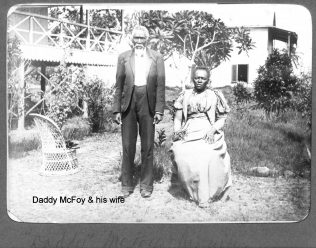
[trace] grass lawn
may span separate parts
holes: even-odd
[[[310,164],[307,160],[304,143],[307,137],[300,119],[295,115],[286,122],[274,121],[266,121],[259,110],[241,114],[233,110],[228,118],[225,130],[227,144],[231,159],[233,171],[233,185],[222,200],[214,203],[208,208],[202,209],[188,199],[186,193],[179,184],[170,184],[170,177],[171,162],[168,156],[168,150],[171,144],[172,120],[167,109],[163,122],[157,125],[157,130],[165,129],[167,139],[163,147],[155,151],[155,163],[162,167],[165,173],[164,177],[155,183],[152,197],[148,199],[141,199],[138,186],[132,195],[123,203],[110,203],[109,200],[120,195],[120,183],[118,179],[120,170],[121,140],[120,133],[111,133],[95,134],[80,141],[80,148],[77,153],[79,164],[81,169],[77,174],[60,176],[42,176],[38,174],[41,164],[41,154],[40,150],[29,151],[21,157],[11,157],[8,161],[8,210],[11,217],[18,221],[29,222],[87,223],[134,222],[239,222],[300,221],[307,216],[310,206]],[[272,177],[255,177],[248,174],[249,169],[256,166],[265,166],[278,172]],[[69,197],[74,196],[85,199],[84,204],[78,203],[60,203],[59,199],[64,196]],[[52,197],[58,199],[56,204],[46,203],[33,203],[33,196],[42,197]],[[166,100],[171,101],[177,93],[168,91]],[[105,204],[95,202],[96,197],[108,200]],[[293,176],[289,177],[284,176],[284,171],[291,171]],[[87,203],[90,196],[94,203]]]

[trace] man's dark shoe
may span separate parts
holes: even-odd
[[[141,197],[145,198],[149,198],[151,196],[152,192],[144,190],[142,190],[141,193]]]
[[[126,198],[130,196],[133,192],[131,191],[123,191],[122,194],[123,197]]]

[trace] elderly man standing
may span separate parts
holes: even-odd
[[[123,155],[121,172],[122,192],[125,198],[132,194],[134,190],[133,180],[134,162],[138,129],[141,141],[141,160],[140,187],[141,196],[146,198],[151,196],[153,189],[153,153],[154,143],[155,125],[162,120],[165,101],[165,76],[164,61],[161,54],[146,47],[149,36],[148,30],[142,26],[136,26],[133,31],[132,35],[133,43],[133,49],[120,54],[118,59],[113,109],[114,119],[116,123],[121,124],[122,136]]]

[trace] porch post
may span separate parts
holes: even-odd
[[[46,90],[46,86],[45,83],[46,83],[45,78],[41,75],[41,88],[42,94],[41,98],[43,98],[43,94],[44,95]],[[44,74],[46,74],[46,65],[42,64],[41,67],[41,74],[46,75]]]
[[[63,27],[63,23],[61,20],[60,25],[60,32],[59,36],[60,40],[60,45],[63,49],[64,45],[64,36],[63,31],[64,33]]]
[[[272,32],[270,28],[268,28],[268,44],[267,49],[268,47],[268,53],[269,55],[272,54],[274,48],[273,43],[274,43],[273,41]]]
[[[87,101],[83,100],[83,118],[88,118],[88,105]]]
[[[292,33],[288,32],[288,38],[287,45],[288,55],[291,56],[291,34]]]
[[[87,8],[86,13],[86,17],[87,33],[86,48],[87,51],[90,51],[90,44],[91,46],[90,41],[90,28],[89,15],[89,11]]]
[[[33,40],[34,28],[34,23],[32,15],[29,20],[30,21],[29,24],[29,44],[33,44]]]
[[[47,65],[43,64],[41,66],[41,82],[40,80],[41,88],[41,98],[42,100],[45,94],[46,88],[46,81],[44,76],[42,75],[46,75],[46,66]],[[42,110],[44,110],[45,106],[45,101],[42,101]]]
[[[122,33],[121,38],[122,38],[125,31],[125,27],[124,16],[125,13],[123,9],[122,10],[121,14],[122,12],[121,16],[122,16],[121,22],[121,26],[122,30],[121,29]]]
[[[18,114],[18,130],[24,130],[25,128],[25,90],[24,71],[24,62],[22,61],[18,70],[19,86],[19,93]]]

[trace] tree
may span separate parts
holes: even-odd
[[[238,50],[239,48],[239,53],[246,52],[254,47],[252,40],[249,35],[249,31],[244,28],[230,28],[225,25],[221,19],[216,19],[209,13],[201,11],[182,11],[171,14],[170,12],[158,10],[144,11],[136,12],[132,17],[130,23],[138,23],[148,28],[150,35],[150,46],[161,52],[166,60],[172,53],[176,51],[183,56],[190,60],[190,65],[199,65],[208,66],[211,70],[219,66],[221,62],[230,58],[230,54],[233,49],[233,40],[237,45]],[[131,32],[131,25],[126,25],[126,32]],[[190,67],[188,71],[190,75]]]
[[[75,23],[80,23],[85,24],[89,21],[89,25],[106,29],[117,30],[121,30],[122,11],[117,9],[91,9],[87,10],[88,15],[83,13],[83,6],[81,5],[79,6],[73,6],[53,7],[49,9],[49,15],[54,18],[59,19],[63,19]],[[76,30],[71,30],[76,34],[81,31],[81,27],[72,27]],[[60,32],[56,27],[55,32]],[[94,35],[98,35],[97,33]]]
[[[121,10],[99,9],[97,10],[91,10],[90,13],[90,19],[91,17],[90,25],[92,26],[99,27],[107,29],[116,30],[121,30],[122,11]]]
[[[187,57],[195,64],[208,66],[212,69],[216,68],[220,62],[229,58],[233,45],[233,39],[238,45],[239,53],[246,51],[246,52],[254,46],[249,35],[249,31],[243,28],[229,28],[219,19],[215,19],[210,13],[199,11],[182,11],[172,14],[167,11],[155,10],[143,11],[134,13],[131,18],[135,21],[129,19],[128,22],[135,26],[135,23],[145,26],[149,30],[150,36],[150,45],[160,51],[166,57],[176,50]],[[126,33],[131,32],[132,28],[131,25],[126,25]]]
[[[258,76],[254,82],[254,96],[259,108],[263,109],[269,118],[271,113],[275,113],[278,115],[285,110],[290,108],[294,108],[293,98],[297,94],[298,90],[298,81],[297,77],[293,74],[293,68],[291,59],[287,52],[281,52],[275,48],[272,53],[268,57],[266,61],[264,66],[259,67],[258,72]]]

